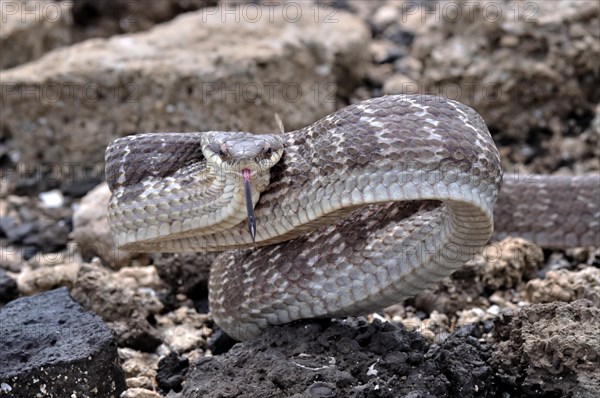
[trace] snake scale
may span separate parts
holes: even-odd
[[[398,95],[371,99],[344,108],[304,128],[283,134],[263,135],[224,132],[143,134],[116,139],[106,151],[106,176],[112,195],[109,206],[109,219],[118,247],[140,252],[224,251],[212,265],[210,281],[210,308],[216,322],[230,335],[240,341],[258,335],[266,326],[306,318],[352,315],[374,311],[406,299],[446,277],[469,260],[487,243],[494,229],[494,206],[501,192],[496,209],[496,236],[520,235],[549,247],[600,246],[600,175],[556,178],[537,176],[506,180],[501,191],[502,174],[499,153],[482,118],[473,109],[452,100],[422,95]]]

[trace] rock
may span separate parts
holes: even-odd
[[[71,29],[72,21],[70,10],[72,3],[68,1],[57,2],[49,0],[16,0],[14,1],[1,1],[0,6],[0,17],[2,21],[0,25],[0,69],[11,68],[38,58],[50,50],[67,45],[72,43]]]
[[[427,319],[423,321],[423,329],[419,331],[427,338],[429,342],[439,342],[443,341],[450,336],[449,327],[449,320],[447,314],[442,314],[434,310]]]
[[[494,291],[500,289],[509,289],[517,287],[517,285],[534,277],[538,269],[542,266],[544,258],[542,250],[539,246],[520,238],[507,238],[500,242],[489,245],[484,249],[483,256],[485,264],[482,270],[482,281],[484,288]],[[482,258],[477,256],[476,262]]]
[[[0,217],[0,236],[5,236],[7,243],[19,247],[23,259],[29,259],[39,253],[54,253],[65,249],[68,241],[68,235],[72,228],[72,212],[68,207],[54,208],[44,208],[39,201],[25,196],[16,196],[12,195],[7,198],[5,210]]]
[[[121,398],[164,398],[158,393],[147,389],[141,388],[129,388],[128,390],[123,393],[120,397]]]
[[[158,364],[157,374],[156,378],[158,385],[162,391],[167,392],[171,391],[180,392],[182,388],[182,384],[187,370],[189,366],[189,362],[187,358],[181,358],[175,353],[173,352],[160,360]]]
[[[376,10],[372,17],[372,21],[376,31],[382,31],[391,24],[398,21],[401,17],[400,9],[395,4],[392,3],[382,6]]]
[[[599,2],[579,0],[540,2],[530,9],[523,3],[517,4],[509,0],[470,3],[462,0],[452,6],[459,14],[439,11],[426,16],[428,22],[425,29],[419,30],[411,54],[424,63],[420,76],[411,76],[424,86],[427,92],[455,99],[472,107],[480,113],[492,131],[500,131],[505,138],[516,139],[522,142],[534,140],[533,132],[550,130],[556,134],[571,129],[564,121],[572,115],[591,115],[598,100],[596,87],[600,86],[596,60],[600,55]]]
[[[63,263],[52,266],[47,266],[39,268],[33,268],[29,266],[24,268],[17,278],[18,289],[22,295],[31,295],[43,292],[63,286],[71,288],[75,284],[81,265],[77,260],[73,262]]]
[[[303,322],[269,329],[256,339],[235,345],[228,353],[218,356],[201,358],[190,367],[182,393],[182,397],[257,396],[321,396],[364,396],[391,397],[408,396],[429,396],[492,397],[496,390],[492,368],[485,363],[487,356],[485,348],[473,337],[456,335],[437,345],[430,346],[420,334],[403,330],[391,324],[375,321],[371,324],[350,318],[344,320]]]
[[[589,300],[598,307],[600,307],[600,269],[593,267],[587,267],[579,271],[560,270],[554,271],[549,271],[544,279],[535,279],[528,282],[526,288],[526,295],[529,301],[533,303],[546,303],[556,301],[562,301],[569,302],[581,299],[585,299]]]
[[[413,300],[416,307],[431,312],[435,310],[447,314],[453,314],[476,306],[482,314],[480,318],[475,313],[465,313],[461,315],[461,322],[468,320],[475,320],[474,316],[479,320],[486,320],[494,317],[489,315],[483,316],[486,311],[480,308],[488,308],[490,304],[486,297],[485,292],[494,291],[507,291],[509,296],[514,296],[513,290],[522,286],[529,280],[536,277],[536,272],[543,264],[543,252],[538,246],[520,238],[507,238],[500,242],[490,244],[485,247],[482,254],[478,255],[464,267],[458,270],[450,277],[445,279],[435,288],[425,290],[417,294]]]
[[[388,40],[375,40],[370,44],[369,49],[370,54],[372,59],[376,64],[391,63],[405,55],[402,49],[401,49],[392,42]]]
[[[164,343],[175,352],[180,353],[188,352],[200,346],[204,341],[201,333],[191,325],[182,324],[167,328],[164,331]]]
[[[184,304],[180,299],[188,299],[192,301],[194,306],[198,312],[204,313],[208,313],[209,309],[208,296],[208,281],[210,268],[214,260],[220,253],[153,253],[152,256],[154,265],[163,281],[169,286],[170,290],[169,294],[165,297],[162,300],[166,307],[177,307]]]
[[[32,258],[36,253],[40,252],[44,253],[55,252],[65,249],[68,241],[68,235],[71,229],[70,220],[66,219],[58,222],[54,222],[49,220],[39,220],[24,222],[19,224],[14,220],[9,217],[3,217],[0,221],[0,228],[4,230],[8,238],[8,243],[20,245],[30,250],[24,251],[24,258]]]
[[[128,348],[118,348],[119,359],[124,372],[127,379],[144,377],[153,380],[156,376],[156,372],[158,361],[158,355],[153,353],[144,353]]]
[[[201,289],[206,293],[210,268],[214,260],[219,254],[217,253],[152,253],[153,264],[162,280],[175,292],[198,298],[198,293]]]
[[[581,398],[595,398],[600,390],[600,374],[598,370],[600,362],[600,310],[587,300],[579,300],[572,303],[558,302],[532,305],[512,314],[506,314],[496,322],[494,330],[495,343],[493,347],[491,362],[498,371],[498,376],[507,389],[513,388],[517,395],[530,396],[569,396]]]
[[[43,192],[39,194],[39,198],[41,203],[41,206],[45,208],[58,208],[64,206],[65,202],[63,194],[60,190],[50,190],[52,191]]]
[[[125,390],[125,379],[118,361],[116,344],[109,330],[99,317],[84,310],[70,298],[66,289],[62,288],[34,296],[14,300],[0,311],[0,350],[2,357],[0,364],[0,380],[12,389],[13,397],[52,397],[97,396],[118,398],[121,392]]]
[[[23,267],[25,263],[25,259],[23,257],[23,251],[17,247],[12,245],[1,243],[0,246],[0,268],[13,272],[19,272]]]
[[[125,32],[134,32],[149,29],[156,23],[164,22],[171,19],[180,13],[192,11],[205,6],[215,5],[216,0],[180,0],[160,1],[128,0],[112,0],[108,2],[99,2],[95,0],[76,0],[72,6],[73,18],[76,30],[82,30],[77,34],[83,38],[98,37],[106,37]]]
[[[409,77],[403,74],[397,73],[399,74],[395,74],[386,80],[383,86],[383,94],[418,94],[420,89],[419,84]]]
[[[160,334],[155,328],[151,326],[147,320],[139,317],[134,317],[126,321],[114,321],[109,323],[109,327],[115,336],[119,347],[129,347],[144,352],[153,352],[159,347],[162,342]]]
[[[93,311],[107,321],[121,321],[128,322],[132,318],[145,319],[152,315],[160,312],[162,305],[158,299],[155,290],[150,286],[142,286],[135,278],[125,277],[123,273],[111,272],[96,264],[82,264],[75,284],[71,292],[73,298],[85,308]]]
[[[0,267],[0,305],[9,302],[18,297],[18,292],[17,285],[16,281],[12,278]]]
[[[213,333],[210,338],[208,344],[209,349],[213,355],[220,355],[230,350],[237,342],[237,341],[232,338],[228,335],[221,329],[217,328]]]
[[[48,162],[66,171],[57,175],[59,180],[68,176],[74,181],[84,181],[102,175],[104,151],[108,143],[117,137],[141,132],[162,131],[207,131],[212,130],[266,132],[279,131],[273,115],[279,114],[287,131],[302,127],[336,109],[336,95],[344,96],[350,93],[360,81],[366,68],[370,35],[361,20],[341,10],[334,15],[338,23],[324,23],[325,12],[315,21],[315,8],[299,3],[284,7],[264,7],[261,17],[251,21],[238,17],[223,8],[210,8],[182,15],[147,32],[86,41],[48,54],[36,61],[0,73],[3,93],[3,126],[0,136],[10,135],[23,165]],[[300,17],[290,22],[288,15],[296,11]]]
[[[127,387],[130,388],[140,388],[147,389],[151,390],[153,388],[153,384],[151,379],[147,377],[143,376],[139,377],[134,377],[128,378],[126,379]]]
[[[73,231],[70,237],[78,243],[78,249],[84,259],[89,261],[95,256],[99,257],[107,265],[114,268],[119,268],[129,263],[131,259],[140,256],[135,254],[123,251],[116,247],[114,241],[107,218],[107,210],[109,199],[111,194],[106,183],[102,183],[87,194],[81,201],[79,205],[75,210],[73,216]]]
[[[134,32],[148,29],[155,24],[169,20],[181,13],[216,4],[217,0],[182,0],[145,2],[141,0],[112,0],[108,2],[99,2],[95,0],[62,1],[42,0],[3,0],[0,7],[0,17],[2,21],[0,25],[0,69],[11,68],[39,58],[46,53],[56,48],[69,45],[87,38],[104,37],[126,32]]]
[[[493,311],[484,311],[483,309],[476,307],[458,311],[458,317],[456,322],[456,326],[460,327],[464,327],[468,325],[474,324],[478,324],[495,319],[498,315],[493,312],[497,311],[495,306]]]
[[[136,267],[124,268],[117,272],[112,272],[96,264],[83,264],[77,276],[77,280],[71,291],[72,297],[85,308],[93,311],[104,319],[115,335],[120,347],[132,347],[145,351],[152,351],[161,344],[161,337],[158,331],[150,322],[163,308],[155,289],[162,286],[157,284],[158,278],[153,267]],[[147,268],[154,270],[154,277],[149,277]],[[137,273],[137,277],[130,276]]]
[[[188,352],[200,347],[205,349],[211,329],[207,327],[213,323],[209,315],[197,313],[194,309],[183,306],[164,315],[156,315],[156,326],[160,331],[163,338],[163,342],[169,350],[180,354]]]
[[[330,4],[338,9],[350,10],[353,14],[358,15],[361,19],[369,21],[369,25],[373,25],[372,19],[374,15],[377,11],[382,5],[382,4],[387,2],[387,0],[365,1],[359,0],[336,0],[332,1],[322,1],[322,3]]]
[[[136,265],[138,266],[124,267],[115,272],[115,277],[124,280],[130,280],[138,286],[155,290],[163,290],[165,287],[164,283],[159,276],[155,266],[144,266]]]
[[[387,78],[394,73],[393,70],[393,65],[388,63],[384,63],[382,64],[374,64],[370,66],[366,74],[365,79],[365,83],[368,84],[371,91],[367,91],[365,87],[363,87],[357,90],[353,93],[353,98],[363,98],[363,96],[369,99],[369,93],[377,91],[377,92],[381,93],[381,88],[384,84]]]

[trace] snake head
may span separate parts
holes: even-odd
[[[271,167],[279,161],[283,153],[283,142],[279,136],[271,135],[258,135],[241,132],[209,132],[204,135],[202,141],[202,151],[207,161],[214,170],[218,170],[227,175],[233,175],[236,179],[240,177],[243,181],[244,195],[248,220],[248,230],[254,242],[256,234],[256,222],[253,208],[255,203],[251,181],[257,175],[268,175]]]
[[[202,141],[202,150],[205,157],[210,164],[216,169],[225,172],[232,172],[239,175],[243,169],[247,169],[253,172],[263,172],[267,171],[279,161],[283,153],[283,141],[278,135],[258,135],[242,132],[209,132],[204,135]]]

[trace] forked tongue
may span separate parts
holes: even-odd
[[[242,171],[242,175],[244,182],[245,197],[247,210],[248,220],[248,229],[251,235],[254,243],[255,241],[256,229],[256,225],[253,208],[251,188],[250,181],[251,173],[251,169],[243,168]]]

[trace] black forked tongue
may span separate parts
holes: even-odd
[[[256,229],[256,223],[254,215],[252,199],[251,187],[250,182],[251,170],[247,169],[242,169],[242,174],[244,181],[244,185],[246,205],[247,209],[248,221],[248,229],[251,236],[255,243]]]

